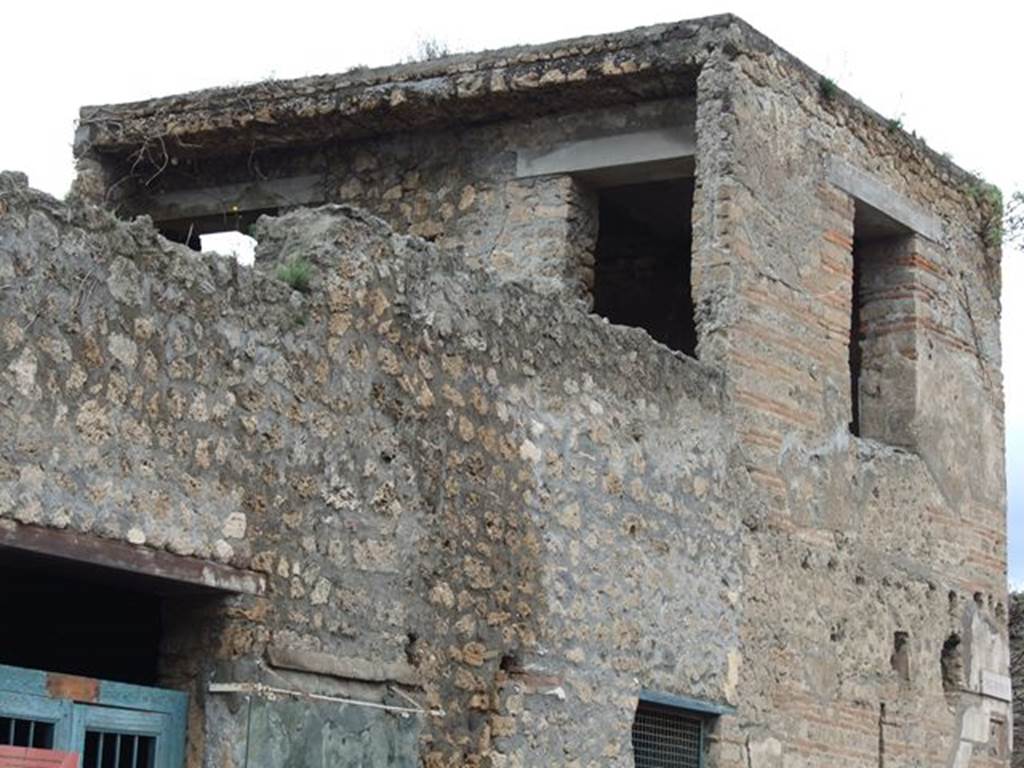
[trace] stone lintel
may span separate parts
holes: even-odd
[[[895,192],[877,177],[860,169],[837,157],[832,157],[827,161],[826,177],[829,182],[853,197],[868,205],[918,234],[932,241],[941,241],[943,233],[943,224],[941,219],[907,198]]]
[[[656,129],[570,141],[537,149],[518,150],[516,175],[520,178],[556,174],[596,174],[607,172],[625,179],[622,173],[615,174],[613,170],[644,166],[650,166],[646,171],[640,170],[644,181],[660,175],[659,169],[674,176],[692,174],[692,161],[696,151],[696,139],[693,125]]]
[[[271,666],[276,668],[325,675],[342,679],[382,683],[396,683],[411,687],[418,687],[421,683],[417,670],[405,661],[376,661],[367,659],[337,656],[332,654],[288,647],[274,644],[267,647],[267,658]]]

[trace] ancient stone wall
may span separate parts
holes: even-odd
[[[783,54],[751,53],[707,66],[699,81],[708,93],[729,93],[731,108],[715,122],[728,136],[724,148],[702,148],[725,158],[712,200],[694,213],[697,237],[718,244],[732,256],[716,280],[730,299],[704,348],[724,368],[748,470],[765,495],[767,515],[745,537],[746,568],[739,719],[727,721],[725,764],[780,765],[1005,765],[1010,717],[1001,692],[990,697],[989,675],[1005,676],[1005,544],[998,330],[998,255],[987,248],[971,214],[974,206],[968,185],[840,99],[830,99]],[[863,317],[862,333],[886,345],[900,369],[894,384],[874,389],[904,435],[889,445],[895,427],[879,428],[874,441],[851,436],[850,337],[855,204],[851,197],[828,182],[827,167],[837,157],[875,175],[889,187],[941,217],[945,230],[938,243],[917,235],[899,270],[875,274],[874,290],[900,296],[886,311]],[[698,195],[711,184],[698,174]]]
[[[171,623],[165,639],[165,678],[192,684],[191,763],[223,766],[243,763],[245,706],[203,692],[204,680],[270,679],[322,689],[343,680],[398,685],[445,714],[421,720],[420,751],[426,765],[502,764],[630,765],[629,730],[640,685],[665,690],[684,680],[695,695],[721,702],[734,696],[741,517],[748,486],[721,418],[721,380],[696,362],[669,353],[638,330],[610,326],[577,304],[505,284],[422,241],[393,235],[380,221],[346,208],[297,212],[261,225],[258,267],[250,269],[164,241],[143,221],[126,226],[98,209],[65,207],[6,176],[2,192],[0,271],[3,282],[3,518],[21,524],[62,527],[263,571],[271,584],[266,597],[239,597]],[[300,255],[315,267],[309,294],[292,290],[274,277],[276,265]]]

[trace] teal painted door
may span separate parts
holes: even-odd
[[[187,696],[181,692],[105,681],[97,681],[0,665],[0,746],[27,747],[74,752],[80,756],[80,768],[182,768],[184,760],[185,726]]]

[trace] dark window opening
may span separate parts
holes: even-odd
[[[197,251],[203,250],[201,237],[207,235],[230,232],[238,232],[247,236],[251,227],[261,215],[276,216],[280,210],[273,208],[242,211],[232,211],[222,214],[167,220],[158,222],[157,227],[162,235],[170,240],[184,244]]]
[[[945,693],[957,693],[963,686],[963,662],[961,648],[961,637],[954,632],[946,639],[941,650],[940,663],[943,689]]]
[[[909,447],[912,442],[909,432],[913,415],[915,378],[911,369],[913,356],[907,354],[906,346],[913,344],[914,307],[912,263],[914,232],[877,210],[859,201],[855,201],[852,265],[852,286],[849,347],[849,361],[851,412],[849,430],[851,434]]]
[[[144,592],[127,577],[95,579],[59,560],[3,552],[0,561],[0,615],[5,617],[5,631],[0,634],[0,664],[145,685],[156,684],[161,632],[161,598]]]
[[[604,188],[598,191],[599,225],[594,271],[593,311],[613,323],[643,328],[656,340],[691,357],[696,356],[697,336],[691,287],[692,209],[694,185],[692,177]]]
[[[704,720],[696,714],[683,709],[640,700],[636,711],[631,738],[636,768],[701,768],[703,761]]]
[[[904,682],[910,682],[910,676],[909,639],[909,634],[904,631],[898,631],[894,633],[894,646],[891,658],[891,667]]]

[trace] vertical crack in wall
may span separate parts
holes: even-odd
[[[878,768],[885,768],[885,734],[884,730],[885,724],[886,706],[885,702],[880,702],[879,709],[878,732]]]

